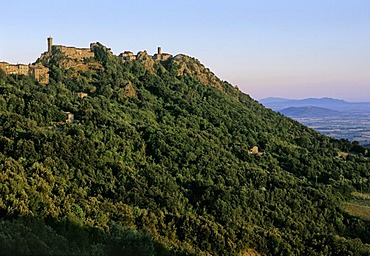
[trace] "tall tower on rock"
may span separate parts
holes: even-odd
[[[53,38],[52,37],[48,37],[47,39],[48,47],[48,53],[50,53],[51,55],[52,50]]]

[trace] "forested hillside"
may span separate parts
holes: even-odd
[[[123,62],[98,42],[94,47],[95,57],[75,65],[56,52],[48,59],[38,59],[50,68],[50,84],[42,87],[31,77],[6,75],[0,71],[0,253],[11,255],[245,255],[251,250],[262,255],[370,255],[370,226],[368,221],[349,215],[342,206],[350,200],[354,191],[364,192],[369,191],[370,164],[368,151],[356,143],[326,137],[294,121],[264,107],[226,82],[220,80],[196,59],[183,55],[179,55],[164,62],[154,61],[143,52],[138,55],[138,60]],[[75,116],[72,123],[66,122],[67,111]],[[62,63],[69,63],[66,69]]]

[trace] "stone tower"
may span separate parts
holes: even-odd
[[[158,52],[158,55],[161,55],[162,53],[161,47],[159,47],[157,48]]]
[[[48,45],[48,53],[50,53],[51,55],[52,50],[53,38],[52,37],[48,37],[47,39]]]

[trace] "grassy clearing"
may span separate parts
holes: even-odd
[[[352,194],[355,198],[365,200],[369,200],[370,202],[370,194],[355,192],[352,193]]]
[[[246,249],[245,251],[241,252],[240,256],[259,256],[262,254],[260,254],[256,251],[253,249]]]
[[[354,197],[354,199],[344,204],[344,211],[350,215],[356,217],[360,218],[367,221],[370,221],[370,194],[361,193],[357,192],[351,193]]]
[[[339,153],[338,151],[338,156],[344,158],[346,158],[349,154],[350,153],[340,151]]]

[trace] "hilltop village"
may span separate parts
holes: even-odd
[[[5,62],[0,62],[0,68],[8,75],[30,75],[34,77],[40,84],[45,85],[49,83],[49,69],[47,66],[47,60],[49,60],[52,55],[56,53],[61,54],[66,58],[73,62],[66,64],[65,68],[69,68],[73,66],[78,65],[79,62],[88,60],[94,58],[93,48],[95,44],[94,43],[90,44],[90,48],[81,48],[71,47],[60,45],[53,45],[53,38],[49,37],[47,40],[48,48],[46,52],[42,53],[39,59],[35,63],[27,65],[25,64],[12,64]],[[163,61],[172,58],[172,55],[167,53],[162,53],[162,48],[158,46],[157,53],[150,57],[154,60]],[[122,62],[129,61],[133,61],[137,59],[137,55],[130,51],[124,51],[117,56],[121,58]]]
[[[49,80],[49,68],[46,67],[39,63],[29,64],[30,65],[20,64],[10,64],[6,62],[0,62],[0,69],[1,69],[8,75],[12,74],[15,75],[32,75],[39,83],[44,85],[48,84]]]
[[[167,53],[162,53],[162,51],[161,47],[158,47],[157,49],[157,53],[152,56],[153,59],[155,60],[164,61],[169,59],[172,58],[172,55]],[[137,55],[135,55],[130,51],[126,51],[118,55],[118,57],[122,58],[122,61],[132,61],[137,59]]]

